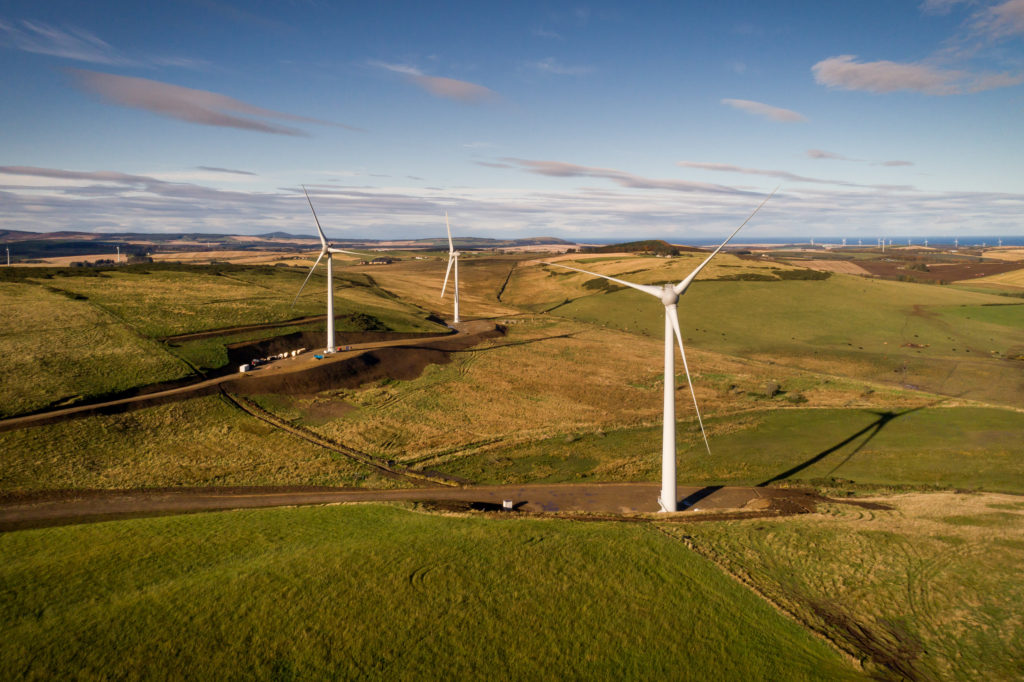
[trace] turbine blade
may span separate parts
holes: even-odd
[[[367,254],[361,253],[337,248],[333,247],[329,247],[327,250],[332,253],[341,253],[358,256],[365,257],[369,256]]]
[[[448,262],[444,283],[441,294],[441,297],[443,297],[445,293],[447,284],[454,260],[454,258],[450,256]]]
[[[670,318],[677,341],[681,352],[684,368],[698,420],[707,450],[710,456],[711,453],[705,429],[702,420],[689,371],[679,325],[677,310],[675,306],[666,306],[666,313]]]
[[[449,222],[447,211],[445,211],[446,226],[448,239],[450,247],[450,253],[454,252],[454,248]]]
[[[735,231],[687,277],[674,287],[675,292],[681,295],[688,287],[699,273],[721,250],[754,216],[777,191],[780,188],[777,186],[748,217]]]
[[[654,286],[638,284],[615,278],[609,276],[551,262],[543,261],[539,261],[542,263],[575,271],[591,275],[615,282],[631,288],[639,290],[659,298],[662,296],[662,288]]]
[[[303,184],[303,189],[312,212],[316,223],[319,234],[320,239],[324,248],[327,248],[327,241],[324,233],[320,225],[317,215],[313,206],[307,190]]]
[[[292,302],[291,307],[295,307],[294,306],[299,296],[322,258],[327,251],[323,250],[319,255],[314,264],[311,268],[300,288],[298,292]]]

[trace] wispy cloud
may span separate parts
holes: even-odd
[[[859,161],[859,159],[855,159],[836,153],[818,149],[810,149],[806,151],[806,156],[813,159],[825,159],[851,161]]]
[[[411,82],[435,96],[467,103],[480,103],[497,98],[497,93],[483,86],[470,82],[450,78],[426,75],[416,67],[403,64],[396,64],[372,60],[367,63],[373,66],[404,75]]]
[[[515,167],[534,174],[556,177],[582,177],[607,179],[621,186],[633,189],[654,189],[684,192],[708,192],[736,194],[745,194],[746,192],[719,185],[672,179],[659,179],[645,177],[614,169],[585,166],[557,161],[532,160],[516,158],[503,158],[506,167]],[[486,165],[490,167],[503,167],[496,164],[476,162],[480,165]]]
[[[258,174],[248,171],[231,169],[218,167],[204,166],[197,166],[198,169],[214,172],[250,176],[255,176]]]
[[[99,64],[116,65],[127,65],[135,63],[123,55],[109,44],[94,34],[84,29],[73,27],[59,28],[42,22],[20,21],[20,27],[0,20],[0,44],[22,51]]]
[[[532,35],[542,38],[559,40],[563,39],[563,36],[555,31],[547,29],[543,27],[538,27],[531,30]]]
[[[721,103],[751,114],[767,118],[774,121],[791,123],[792,122],[806,122],[807,118],[798,112],[765,104],[760,102],[738,99],[722,99]]]
[[[914,91],[932,95],[950,95],[979,92],[996,88],[1016,85],[1024,81],[1024,76],[1006,74],[974,73],[963,70],[947,70],[920,63],[901,63],[889,61],[857,62],[855,55],[841,55],[820,61],[812,67],[816,82],[830,87],[851,90],[861,90],[879,93],[902,91]]]
[[[793,182],[824,184],[846,187],[859,187],[888,190],[910,190],[914,188],[907,185],[865,185],[847,181],[803,176],[786,171],[749,168],[730,164],[699,162],[681,161],[676,164],[682,167],[721,172],[727,172],[750,175],[766,176]]]
[[[808,158],[819,160],[838,160],[857,163],[870,163],[871,165],[893,167],[916,165],[912,161],[902,160],[870,161],[862,159],[849,157],[836,153],[818,149],[810,149],[805,153]]]
[[[16,23],[8,23],[0,18],[0,45],[27,52],[83,62],[113,66],[156,67],[168,67],[192,69],[203,69],[209,67],[209,63],[202,59],[174,56],[148,56],[136,55],[128,56],[95,34],[83,28],[72,26],[59,27],[44,23],[24,20]]]
[[[973,30],[992,39],[998,40],[1020,35],[1024,35],[1024,0],[1009,0],[981,11],[974,18],[972,26]]]
[[[145,110],[172,118],[198,124],[241,129],[276,134],[306,136],[304,131],[258,119],[276,119],[342,127],[352,130],[360,130],[351,126],[294,115],[258,107],[225,95],[208,91],[193,89],[152,80],[77,69],[69,69],[80,88],[98,95],[108,101],[124,106]]]
[[[594,68],[587,66],[571,66],[560,63],[555,59],[550,57],[536,62],[530,62],[529,65],[537,70],[558,75],[584,75],[592,72]]]
[[[758,200],[745,191],[636,191],[614,187],[530,190],[504,186],[500,189],[399,186],[377,188],[337,185],[319,188],[315,200],[325,230],[339,237],[442,237],[444,210],[457,207],[460,222],[480,236],[512,237],[545,234],[579,239],[656,237],[684,243],[696,238],[718,239],[739,224]],[[226,191],[189,182],[169,182],[148,176],[108,171],[84,171],[23,167],[0,167],[0,192],[6,229],[108,231],[259,233],[281,230],[312,236],[307,205],[298,184],[269,191]],[[761,214],[748,237],[796,235],[806,240],[807,225],[814,225],[815,235],[871,239],[878,234],[951,234],[966,238],[970,233],[961,226],[971,225],[974,234],[1016,234],[1024,208],[1024,193],[886,191],[789,185]],[[545,170],[588,176],[623,176],[622,172],[567,164]]]

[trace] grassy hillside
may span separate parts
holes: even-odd
[[[122,677],[173,677],[233,679],[328,678],[414,679],[503,678],[527,679],[588,678],[854,679],[860,674],[839,655],[678,542],[648,526],[438,517],[387,507],[359,506],[250,511],[128,521],[0,534],[0,582],[7,596],[0,604],[5,641],[0,650],[0,674],[3,678]]]
[[[78,488],[132,488],[178,486],[259,485],[315,485],[391,487],[399,484],[364,466],[281,431],[211,396],[114,415],[90,417],[54,424],[0,433],[0,491],[21,491]]]
[[[769,362],[776,362],[810,370],[923,389],[927,391],[1017,405],[1024,385],[1024,362],[1015,359],[1024,351],[1024,307],[1012,299],[946,287],[892,282],[837,275],[822,281],[697,281],[680,301],[679,310],[684,339],[691,346]],[[630,289],[595,294],[582,289],[589,276],[577,273],[541,275],[539,267],[528,278],[548,278],[547,286],[569,301],[551,311],[555,314],[658,338],[663,334],[663,308],[655,299]],[[633,274],[637,282],[666,279],[667,268]],[[520,284],[538,286],[523,279]]]
[[[58,404],[70,404],[193,374],[193,367],[221,367],[227,360],[222,339],[205,339],[171,347],[157,341],[166,336],[237,326],[281,322],[308,315],[325,314],[325,278],[319,273],[313,276],[293,308],[291,304],[307,272],[300,268],[160,265],[150,271],[135,267],[109,272],[48,272],[47,277],[31,278],[32,272],[19,272],[16,281],[0,282],[0,301],[7,313],[7,325],[0,337],[0,370],[5,378],[0,387],[0,417],[16,415]],[[406,332],[443,332],[445,328],[426,319],[429,312],[395,299],[363,275],[336,276],[335,309],[339,331],[362,328],[361,320],[372,317],[377,327]],[[288,333],[293,328],[268,333]]]
[[[64,402],[72,402],[82,397],[124,390],[135,386],[182,378],[192,373],[190,367],[166,351],[160,344],[137,333],[112,315],[82,299],[76,299],[44,286],[20,283],[0,283],[0,306],[4,311],[4,328],[0,335],[0,418],[39,409]]]
[[[1018,606],[1024,599],[1024,584],[1019,577],[1019,567],[1024,558],[1024,499],[1006,496],[943,494],[905,494],[876,500],[889,508],[861,509],[835,505],[823,513],[786,519],[703,524],[667,529],[675,537],[689,536],[688,544],[795,615],[803,623],[871,663],[888,668],[891,679],[1020,679],[1024,671],[1024,619]]]

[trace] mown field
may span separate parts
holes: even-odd
[[[440,517],[390,507],[354,506],[233,512],[126,521],[0,534],[3,645],[0,649],[0,675],[5,679],[45,678],[392,679],[461,678],[586,679],[855,679],[863,676],[847,660],[674,539],[650,526]]]

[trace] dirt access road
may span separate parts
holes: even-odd
[[[428,509],[454,512],[469,511],[500,512],[506,499],[512,501],[514,515],[568,514],[584,520],[641,520],[658,511],[657,498],[661,487],[655,483],[609,483],[605,484],[564,484],[382,490],[334,488],[194,488],[151,490],[107,490],[59,491],[4,495],[0,500],[0,532],[135,517],[254,508],[370,502],[409,501],[422,503]],[[682,522],[750,518],[812,512],[824,498],[809,490],[793,488],[748,487],[682,487],[678,489],[681,512],[651,516],[658,521]]]
[[[387,354],[394,368],[416,376],[425,364],[443,360],[447,352],[470,347],[485,339],[501,333],[493,322],[484,319],[460,323],[453,333],[431,337],[351,344],[348,350],[331,354],[319,361],[314,357],[317,351],[309,351],[297,357],[277,360],[244,374],[234,373],[177,387],[104,402],[57,409],[0,421],[0,432],[57,422],[96,414],[109,414],[216,393],[223,389],[244,394],[263,392],[312,392],[333,386],[349,386],[374,379],[388,371],[387,363],[380,363],[375,354]],[[406,362],[395,362],[398,351],[410,356]]]

